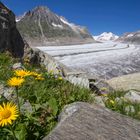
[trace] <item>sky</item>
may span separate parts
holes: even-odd
[[[41,5],[46,6],[51,10],[57,14],[65,17],[70,22],[72,22],[76,24],[86,26],[91,34],[96,35],[100,34],[103,32],[112,32],[118,35],[121,35],[127,32],[131,32],[135,31],[140,30],[140,0],[0,0],[7,6],[17,15],[21,15],[25,12],[32,9],[37,6]]]

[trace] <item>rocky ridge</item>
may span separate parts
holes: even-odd
[[[136,32],[125,33],[125,34],[117,39],[117,41],[124,42],[126,42],[134,44],[140,44],[140,31],[136,31]]]
[[[46,7],[43,6],[39,6],[35,8],[34,9],[27,12],[24,15],[17,18],[17,27],[22,35],[27,41],[31,46],[35,46],[54,45],[68,45],[73,44],[88,43],[95,42],[95,41],[92,37],[88,31],[85,27],[78,26],[74,24],[68,22],[64,17],[60,16],[59,16],[51,11]]]

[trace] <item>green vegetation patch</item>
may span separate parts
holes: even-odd
[[[46,69],[42,67],[30,65],[28,60],[25,60],[23,66],[26,70],[13,70],[12,67],[18,60],[14,59],[7,53],[0,53],[0,84],[4,85],[8,89],[13,92],[10,94],[11,98],[6,98],[1,91],[0,98],[0,140],[12,140],[16,139],[21,140],[29,140],[33,139],[36,140],[40,140],[50,132],[56,125],[58,121],[58,116],[64,107],[66,105],[75,102],[79,101],[93,103],[93,92],[89,90],[84,88],[80,88],[79,86],[75,86],[64,79],[59,75],[54,75],[53,72],[48,73]],[[112,110],[125,115],[132,117],[136,119],[140,119],[140,104],[136,103],[132,103],[125,99],[124,96],[127,93],[123,91],[117,91],[103,96],[103,100],[106,107]],[[5,91],[8,93],[8,90]]]
[[[53,72],[49,74],[45,68],[39,68],[35,66],[33,67],[27,62],[23,65],[27,70],[12,70],[12,65],[18,60],[13,59],[7,54],[0,54],[0,67],[1,65],[0,74],[0,81],[7,87],[12,87],[13,93],[11,100],[7,100],[2,94],[0,100],[0,105],[3,110],[0,109],[0,112],[4,111],[2,115],[8,123],[2,125],[3,119],[0,124],[0,138],[3,140],[7,139],[11,140],[15,138],[21,140],[41,139],[51,131],[57,123],[58,119],[58,116],[64,107],[66,105],[78,101],[89,102],[93,101],[91,96],[92,92],[90,90],[76,86],[63,79],[60,75],[53,75]],[[15,101],[17,105],[15,105],[19,112],[18,116],[14,122],[11,117],[11,122],[4,116],[8,116],[7,110],[4,108],[3,103],[7,104],[7,103]]]

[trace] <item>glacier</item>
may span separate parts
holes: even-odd
[[[81,45],[61,46],[56,47],[50,46],[38,46],[37,48],[49,54],[54,57],[54,58],[68,67],[73,69],[76,70],[81,70],[91,75],[97,76],[104,79],[110,79],[114,77],[118,77],[119,76],[137,72],[140,72],[140,57],[139,59],[140,51],[140,46],[131,44],[121,43],[110,41],[106,41],[108,42],[100,43],[87,44]]]

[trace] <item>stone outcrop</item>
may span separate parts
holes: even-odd
[[[0,2],[0,52],[9,51],[11,52],[13,56],[18,57],[22,57],[24,52],[24,43],[22,38],[16,27],[15,17],[14,13],[10,10],[4,5]]]
[[[60,121],[54,130],[47,136],[42,140],[139,140],[140,138],[140,122],[119,114],[111,111],[102,107],[95,105],[90,105],[86,103],[74,103],[72,104],[67,106],[60,115]]]

